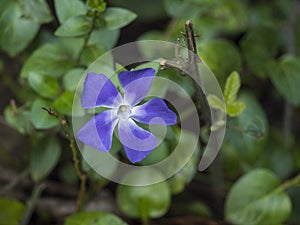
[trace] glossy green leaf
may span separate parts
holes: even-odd
[[[221,39],[210,40],[199,42],[197,49],[198,49],[198,53],[204,61],[210,68],[216,76],[221,86],[224,86],[226,78],[232,71],[238,71],[241,67],[242,63],[240,54],[236,46],[232,43],[226,40]]]
[[[101,212],[87,211],[88,212],[83,212],[71,215],[72,216],[67,217],[66,221],[65,221],[64,225],[112,225],[129,225],[116,216],[110,213],[105,212]]]
[[[136,14],[128,10],[123,8],[114,7],[110,7],[108,8],[107,8],[103,15],[104,20],[106,28],[110,30],[118,29],[123,27],[127,25],[133,21],[137,16]]]
[[[88,66],[96,60],[96,59],[107,51],[107,49],[100,44],[93,44],[95,45],[90,45],[86,47],[83,51],[80,59],[81,63],[82,64]]]
[[[58,125],[59,124],[59,120],[56,118],[50,115],[44,110],[41,108],[44,107],[51,108],[53,103],[45,100],[38,98],[33,102],[31,109],[31,120],[36,129],[46,129],[54,127]]]
[[[222,100],[215,95],[209,95],[207,98],[207,100],[210,106],[211,107],[215,109],[217,109],[221,110],[225,112],[226,110],[225,111],[225,106],[226,106]]]
[[[53,104],[53,108],[59,112],[60,113],[67,115],[72,115],[72,108],[74,96],[74,92],[72,91],[65,91],[64,93],[55,100]]]
[[[239,225],[254,225],[277,224],[284,222],[288,217],[291,211],[291,200],[285,191],[280,188],[280,181],[273,172],[265,169],[256,169],[245,175],[233,185],[228,195],[225,206],[225,215],[228,222]]]
[[[268,65],[274,58],[277,54],[279,50],[279,34],[274,28],[261,26],[250,29],[242,39],[240,43],[244,57],[246,61],[248,67],[253,74],[264,77],[268,74]]]
[[[12,199],[4,198],[0,198],[0,225],[19,225],[20,221],[25,210],[25,208],[24,204],[16,200]]]
[[[23,12],[25,16],[30,18],[36,22],[37,22],[40,24],[51,22],[53,18],[51,14],[51,12],[45,0],[25,0],[21,2],[24,11]]]
[[[79,83],[80,79],[84,76],[85,72],[85,70],[81,68],[76,68],[69,71],[64,75],[63,80],[63,86],[65,90],[74,91],[75,91]]]
[[[240,85],[241,85],[240,78],[239,74],[235,71],[233,72],[232,72],[226,80],[226,82],[224,92],[224,99],[226,104],[230,104],[234,102],[236,100],[238,91],[239,91]]]
[[[1,49],[5,51],[8,54],[13,57],[15,56],[25,49],[33,39],[37,33],[39,28],[39,24],[30,18],[24,17],[23,14],[22,4],[18,1],[5,1],[4,4],[3,0],[0,2],[1,6],[3,3],[3,10],[0,15],[0,45]]]
[[[271,77],[270,75],[271,80],[278,91],[288,102],[295,106],[299,106],[300,104],[300,94],[299,90],[300,84],[300,78],[299,74],[300,68],[300,58],[298,57],[293,56],[289,55],[284,55],[286,56],[281,57],[279,61],[279,63],[275,68],[271,69]]]
[[[161,216],[165,214],[169,208],[171,195],[169,187],[167,182],[163,181],[163,182],[151,185],[145,186],[131,186],[119,185],[117,191],[117,200],[118,204],[121,209],[127,216],[135,218],[156,218]],[[133,171],[124,179],[139,179],[143,180],[148,178],[142,177],[138,171]],[[157,171],[153,170],[154,171],[149,171],[149,176],[161,176]]]
[[[109,49],[113,48],[116,44],[118,40],[120,32],[118,29],[114,30],[109,30],[102,28],[100,29],[95,29],[92,33],[90,38],[88,42],[89,45],[99,44],[103,46],[107,49]]]
[[[64,23],[70,18],[77,15],[85,15],[87,11],[84,4],[81,0],[54,0],[55,8],[56,13],[60,23],[62,24]]]
[[[223,149],[224,155],[229,156],[226,160],[231,163],[223,163],[226,170],[230,170],[232,165],[239,165],[240,169],[247,171],[255,166],[258,162],[258,160],[262,153],[265,149],[266,142],[266,138],[264,138],[268,133],[268,123],[266,115],[263,109],[260,104],[255,97],[251,94],[247,92],[242,92],[237,100],[244,102],[246,106],[245,110],[237,117],[227,122],[228,127],[234,127],[238,129],[227,129],[226,133],[225,144],[223,145]],[[235,173],[235,171],[230,171],[230,173]]]
[[[60,90],[59,84],[57,80],[53,77],[42,75],[38,74],[33,72],[34,73],[30,73],[28,77],[28,81],[31,88],[37,92],[40,96],[52,99],[56,97],[59,94]]]
[[[80,36],[88,33],[92,28],[92,18],[89,17],[84,15],[77,15],[70,18],[66,21],[55,31],[55,35],[60,36],[72,37],[73,36]]]
[[[25,63],[22,69],[21,73],[21,77],[26,78],[28,77],[30,73],[36,73],[40,75],[44,75],[56,77],[59,77],[65,72],[72,68],[74,65],[73,57],[69,51],[66,46],[57,43],[53,44],[46,44],[34,51],[34,52]]]
[[[52,137],[48,138],[48,137],[38,141],[35,145],[31,150],[30,154],[29,169],[31,175],[34,181],[38,182],[45,178],[53,169],[56,165],[60,157],[61,153],[61,147],[59,141],[54,137]]]
[[[31,120],[31,115],[29,111],[22,109],[15,109],[10,105],[6,107],[4,111],[4,115],[5,119],[8,124],[16,129],[22,134],[28,134],[32,133],[34,129]]]
[[[238,115],[243,112],[246,107],[245,103],[243,102],[237,101],[235,102],[234,102],[226,106],[226,112],[228,115],[233,117]]]

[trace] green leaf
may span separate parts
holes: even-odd
[[[83,51],[80,59],[81,63],[82,64],[88,66],[96,60],[100,55],[104,54],[107,50],[107,49],[100,44],[93,44],[95,45],[90,45],[86,47]]]
[[[61,153],[61,147],[59,141],[54,137],[52,137],[48,138],[48,137],[38,141],[32,149],[30,153],[30,157],[29,166],[30,173],[34,181],[38,182],[45,178],[53,169],[56,165],[60,157]]]
[[[136,14],[128,10],[123,8],[114,7],[111,7],[107,8],[103,15],[103,16],[105,23],[106,28],[110,30],[113,30],[121,28],[127,25],[133,21],[137,16]]]
[[[81,68],[76,68],[69,71],[64,75],[63,80],[63,86],[65,90],[74,91],[75,91],[79,83],[81,78],[84,76],[85,70]]]
[[[70,18],[77,15],[84,15],[88,12],[87,11],[83,2],[79,0],[54,0],[55,8],[56,13],[60,23],[62,24],[64,23]]]
[[[92,18],[88,17],[84,15],[77,15],[70,18],[65,22],[55,31],[55,35],[60,36],[72,37],[73,36],[80,36],[85,34],[89,32],[92,28]]]
[[[10,125],[16,129],[22,134],[26,134],[24,133],[30,134],[34,130],[33,125],[31,122],[31,116],[30,112],[23,109],[16,109],[10,105],[5,108],[4,113],[5,119],[9,125]]]
[[[128,216],[134,218],[144,218],[142,219],[151,218],[155,218],[160,217],[166,213],[169,207],[171,194],[170,189],[167,182],[163,181],[163,182],[151,185],[145,186],[131,186],[119,185],[117,191],[117,201],[119,206],[124,213]],[[140,173],[134,171],[129,174],[125,179],[148,179],[145,177],[141,177]],[[161,176],[161,174],[154,170],[149,172],[149,176]]]
[[[21,5],[19,1],[7,1],[6,3],[2,3],[3,1],[0,4],[5,4],[0,16],[0,46],[2,50],[3,50],[12,57],[16,56],[18,54],[26,48],[33,39],[37,33],[39,28],[39,24],[30,18],[24,17]]]
[[[51,12],[45,0],[23,0],[25,1],[21,1],[21,3],[23,7],[24,12],[23,13],[24,17],[28,17],[40,24],[51,22],[53,18],[51,14]]]
[[[60,113],[67,115],[72,115],[72,108],[74,96],[74,92],[72,91],[66,91],[58,98],[57,98],[53,104],[53,108],[59,112]]]
[[[117,28],[117,30],[108,30],[104,28],[100,28],[102,29],[95,29],[92,33],[90,38],[88,42],[89,45],[98,44],[102,45],[103,46],[107,49],[109,49],[113,48],[116,44],[118,40],[120,32]]]
[[[235,102],[234,102],[226,106],[226,112],[229,116],[234,117],[238,115],[243,112],[246,107],[245,103],[243,102],[237,101]]]
[[[213,40],[209,40],[203,41],[199,43],[197,49],[199,54],[204,61],[210,68],[216,76],[221,86],[224,86],[226,78],[231,72],[236,70],[238,71],[241,67],[242,63],[240,54],[236,46],[232,43],[226,40],[222,39],[217,39]]]
[[[279,50],[279,44],[280,44],[278,31],[273,28],[264,26],[260,26],[249,30],[243,38],[240,43],[244,57],[246,61],[248,67],[253,74],[263,77],[268,74],[268,66],[269,62],[273,60],[277,54]]]
[[[218,109],[223,111],[224,112],[225,112],[225,108],[226,106],[224,102],[218,97],[215,95],[209,95],[207,98],[207,100],[210,106],[211,107],[215,109]]]
[[[115,225],[129,225],[116,216],[110,213],[103,212],[99,212],[87,211],[88,212],[83,212],[71,215],[72,216],[67,217],[66,221],[65,221],[64,225],[110,225],[108,224]]]
[[[58,119],[53,117],[54,116],[49,115],[46,111],[41,108],[44,107],[52,107],[52,103],[48,101],[44,100],[40,98],[37,98],[33,103],[31,109],[31,120],[36,129],[46,129],[54,127],[58,125],[59,123]]]
[[[271,76],[270,77],[272,82],[280,94],[290,103],[295,106],[299,106],[300,104],[300,94],[299,90],[300,84],[300,78],[299,74],[300,68],[300,58],[298,57],[293,56],[289,55],[285,55],[279,59],[279,61],[278,65],[273,68],[271,72]]]
[[[4,198],[0,198],[0,225],[19,225],[20,221],[25,210],[25,208],[24,204],[16,200],[12,199]]]
[[[28,78],[29,74],[33,72],[42,75],[50,76],[55,77],[59,77],[74,66],[73,56],[70,53],[66,46],[56,43],[52,43],[50,44],[46,44],[37,49],[29,58],[25,63],[22,69],[21,74],[21,78]]]
[[[36,91],[39,95],[43,97],[52,99],[56,97],[59,94],[60,90],[59,84],[57,80],[53,77],[43,75],[39,75],[39,74],[32,72],[34,73],[30,73],[28,77],[28,81],[31,88]]]
[[[225,215],[228,222],[239,225],[254,225],[275,224],[279,224],[285,221],[288,217],[291,211],[291,201],[289,197],[283,189],[279,188],[280,182],[274,173],[265,169],[257,169],[245,175],[236,182],[231,189],[228,195],[225,206]]]
[[[232,72],[226,80],[226,82],[224,92],[224,99],[226,104],[230,104],[234,102],[236,100],[237,94],[239,90],[241,84],[240,79],[240,78],[239,74],[235,71],[233,72]]]

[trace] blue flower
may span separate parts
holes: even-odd
[[[155,70],[151,68],[131,71],[122,71],[117,75],[124,91],[124,96],[122,96],[114,85],[104,74],[88,73],[85,80],[81,100],[82,107],[88,109],[98,107],[104,107],[111,108],[96,115],[81,128],[78,133],[78,139],[85,144],[103,152],[108,152],[111,147],[114,128],[117,126],[119,139],[123,146],[128,159],[133,163],[143,160],[157,145],[157,138],[150,132],[138,126],[135,121],[145,124],[152,124],[171,125],[176,123],[177,119],[176,114],[170,110],[162,99],[158,98],[154,98],[143,104],[137,106],[144,98],[150,89],[155,74]]]

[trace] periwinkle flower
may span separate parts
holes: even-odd
[[[78,139],[85,144],[103,152],[108,152],[111,147],[114,128],[117,126],[119,139],[124,148],[126,154],[129,160],[133,163],[143,160],[157,145],[157,138],[150,132],[137,125],[135,121],[145,124],[151,124],[172,125],[176,123],[177,119],[176,114],[168,108],[165,102],[159,98],[154,98],[141,105],[136,105],[141,102],[149,91],[155,74],[155,70],[151,68],[129,71],[122,71],[117,75],[124,91],[124,96],[121,95],[115,86],[104,74],[88,73],[84,83],[81,101],[82,107],[88,109],[98,107],[105,107],[110,108],[96,115],[81,128],[78,133]]]

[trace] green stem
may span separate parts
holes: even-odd
[[[86,189],[86,174],[82,171],[81,170],[79,157],[78,156],[74,138],[71,132],[67,122],[65,118],[63,117],[59,117],[57,113],[52,109],[45,108],[43,107],[42,109],[48,112],[49,115],[53,116],[59,120],[64,130],[66,138],[69,140],[69,144],[73,159],[73,161],[76,173],[79,178],[80,182],[80,187],[78,196],[77,201],[77,212],[79,212],[82,210]]]
[[[46,185],[43,183],[40,184],[35,186],[33,190],[32,194],[30,198],[27,202],[27,206],[22,218],[20,222],[20,225],[27,225],[29,222],[35,207],[36,203],[38,200],[43,190],[45,189]]]
[[[287,35],[287,39],[286,43],[287,47],[287,52],[290,54],[295,54],[296,50],[295,41],[295,32],[296,22],[299,10],[299,4],[298,0],[293,0],[292,4],[291,5],[291,11],[287,26],[287,30],[286,31]],[[290,147],[290,143],[289,138],[291,134],[293,117],[293,107],[288,103],[290,102],[285,101],[284,111],[283,116],[283,134],[285,142],[285,146],[288,150]]]
[[[300,172],[298,175],[293,178],[289,180],[288,180],[281,185],[280,188],[281,189],[285,190],[291,187],[295,186],[300,185]]]
[[[97,12],[95,11],[93,15],[91,24],[92,24],[91,28],[87,34],[85,35],[82,47],[81,48],[75,61],[78,66],[80,62],[80,58],[85,48],[87,47],[89,39],[90,39],[91,35],[94,30],[95,26],[95,22],[97,18]]]

